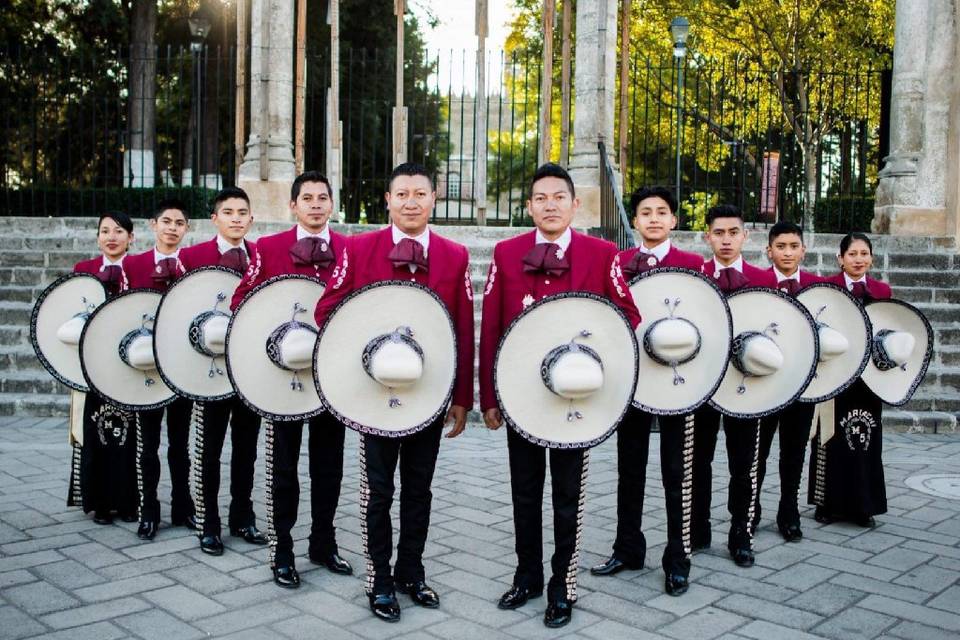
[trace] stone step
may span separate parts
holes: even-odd
[[[0,415],[15,415],[45,417],[60,417],[69,415],[70,397],[68,393],[46,394],[0,393]]]
[[[899,408],[895,409],[887,407],[883,412],[883,431],[892,432],[921,433],[955,433],[958,428],[958,417],[957,413],[938,411],[925,411],[919,412]]]

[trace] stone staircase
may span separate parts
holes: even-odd
[[[0,239],[0,415],[67,415],[69,394],[38,363],[29,342],[29,318],[36,295],[58,276],[71,270],[73,264],[96,253],[94,221],[87,218],[0,218],[4,231]],[[952,239],[878,237],[874,238],[876,275],[892,284],[895,296],[918,306],[926,314],[935,330],[935,353],[926,380],[907,407],[885,411],[885,428],[903,431],[939,432],[956,431],[960,410],[960,256]],[[438,226],[436,231],[470,247],[478,332],[483,287],[495,242],[519,233],[521,229]],[[809,236],[805,268],[825,274],[834,273],[839,235],[826,234]],[[753,263],[765,266],[766,229],[757,228],[748,240],[744,256]],[[675,234],[676,244],[688,250],[707,253],[699,233],[681,232]],[[133,250],[139,252],[152,245],[152,235],[144,221],[137,220],[135,234],[137,239]],[[204,221],[194,224],[186,243],[204,240],[214,235],[211,223]],[[268,234],[288,228],[289,222],[255,222],[255,235]],[[338,230],[352,234],[371,228],[357,225],[337,225]],[[479,421],[479,415],[474,411],[470,421]]]

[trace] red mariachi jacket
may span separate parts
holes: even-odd
[[[765,270],[751,265],[744,260],[742,272],[749,282],[748,286],[759,287],[776,288],[777,283],[776,277],[771,270]],[[715,272],[716,268],[715,264],[715,260],[712,258],[702,264],[701,271],[709,278],[716,279]]]
[[[799,271],[799,276],[800,290],[802,290],[813,284],[827,281],[827,279],[819,276],[808,271],[801,269]],[[775,281],[777,277],[773,267],[771,265],[767,270],[773,277]]]
[[[250,264],[235,291],[229,307],[234,310],[248,292],[269,278],[280,275],[297,274],[313,277],[326,285],[333,278],[337,278],[347,271],[347,254],[346,250],[347,238],[343,235],[330,230],[330,244],[336,258],[335,262],[323,269],[318,269],[311,265],[295,265],[288,251],[297,241],[297,226],[277,234],[259,238],[255,246],[255,253],[250,255]]]
[[[886,283],[866,276],[866,284],[868,295],[873,299],[890,299],[892,296],[892,288]],[[847,290],[843,271],[825,279],[825,281],[830,282]]]
[[[670,249],[658,266],[663,267],[675,267],[687,269],[700,272],[702,266],[704,261],[701,255],[680,250],[675,245],[671,243]],[[636,253],[640,251],[642,247],[633,247],[620,252],[619,255],[620,265],[626,265],[631,261]]]
[[[215,236],[210,240],[200,243],[182,249],[179,255],[181,261],[184,266],[185,271],[189,272],[203,267],[219,265],[221,254],[217,242],[217,237]],[[256,245],[248,240],[243,240],[251,264],[255,259],[256,249]]]
[[[101,255],[91,259],[78,262],[73,269],[73,273],[84,273],[97,276],[103,267],[103,256]],[[123,280],[120,285],[120,291],[126,290],[129,286],[126,274],[122,271],[126,256],[126,254],[120,263]]]
[[[388,280],[414,280],[427,286],[437,294],[446,306],[453,319],[457,341],[458,361],[452,404],[471,409],[473,405],[473,384],[475,341],[473,301],[473,292],[469,268],[469,255],[466,247],[443,237],[431,230],[427,255],[428,268],[426,274],[419,270],[412,274],[407,266],[395,267],[387,258],[394,246],[392,229],[389,225],[384,229],[352,236],[348,241],[349,269],[345,277],[332,283],[321,298],[315,310],[315,321],[321,327],[339,303],[351,292],[373,283]]]
[[[497,407],[493,370],[497,347],[506,328],[525,309],[524,300],[531,300],[534,293],[544,289],[537,280],[544,279],[543,284],[550,285],[549,277],[524,272],[522,259],[535,246],[536,230],[496,243],[484,293],[481,327],[479,368],[480,404],[483,411]],[[572,230],[571,242],[566,252],[570,263],[569,279],[564,289],[549,292],[578,291],[589,292],[608,298],[622,310],[634,328],[640,323],[641,319],[621,270],[617,248],[613,243],[576,232]]]
[[[162,285],[152,278],[156,265],[154,258],[154,248],[153,247],[142,253],[128,256],[123,259],[122,267],[127,280],[129,289],[153,289],[164,292],[170,285]],[[178,267],[181,275],[185,272],[178,253]]]

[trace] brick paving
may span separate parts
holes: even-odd
[[[840,523],[824,527],[812,520],[812,508],[802,508],[805,538],[798,544],[784,544],[770,519],[765,519],[756,538],[757,565],[739,570],[719,547],[694,555],[690,592],[679,599],[664,595],[659,559],[666,533],[656,443],[651,443],[645,523],[648,569],[596,579],[585,569],[608,555],[616,525],[614,440],[593,450],[581,561],[580,599],[570,626],[550,631],[540,623],[545,602],[539,598],[518,611],[498,611],[494,602],[510,583],[514,564],[511,510],[504,434],[473,428],[456,440],[443,440],[434,487],[433,521],[426,553],[427,578],[443,598],[440,610],[420,610],[402,595],[403,619],[395,626],[376,621],[367,610],[361,577],[339,577],[307,563],[304,517],[294,530],[303,585],[294,592],[273,586],[264,550],[227,537],[224,557],[206,557],[186,530],[163,525],[154,542],[136,540],[134,524],[96,525],[78,509],[65,506],[70,451],[63,418],[0,418],[0,638],[136,638],[178,640],[206,637],[255,638],[430,638],[483,639],[573,636],[589,638],[757,639],[950,638],[960,633],[960,435],[883,434],[890,510],[871,531]],[[343,493],[337,523],[340,548],[356,568],[362,569],[355,436],[348,436]],[[725,540],[725,463],[718,454],[714,502],[714,540]],[[774,463],[763,494],[764,514],[776,513],[778,479]],[[255,501],[263,525],[263,460],[259,460]],[[309,493],[303,492],[300,514],[309,513]],[[164,466],[161,497],[169,495]],[[306,457],[301,459],[301,482],[306,482]],[[551,540],[548,508],[544,540]]]

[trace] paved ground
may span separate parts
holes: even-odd
[[[78,510],[65,507],[69,453],[63,419],[1,418],[0,423],[0,638],[157,638],[179,640],[208,636],[306,638],[530,638],[566,635],[610,640],[618,638],[732,639],[737,638],[950,638],[960,633],[960,436],[884,434],[890,511],[872,532],[846,525],[819,526],[805,509],[803,542],[785,545],[768,519],[757,536],[757,566],[739,570],[719,548],[695,556],[689,594],[677,599],[663,594],[659,557],[666,532],[657,458],[651,459],[645,529],[649,540],[648,569],[601,580],[584,569],[608,554],[615,527],[615,443],[608,442],[592,453],[578,603],[572,624],[558,632],[542,627],[542,598],[513,613],[496,610],[495,600],[509,586],[513,565],[511,512],[503,434],[473,429],[457,440],[443,442],[435,486],[434,514],[426,561],[428,579],[443,596],[438,611],[418,610],[402,595],[403,621],[387,626],[368,615],[360,577],[336,577],[301,560],[304,585],[293,593],[272,585],[264,551],[227,538],[228,552],[220,558],[205,557],[184,529],[163,528],[154,542],[137,541],[133,524],[98,526]],[[361,567],[354,437],[348,437],[347,470],[338,524],[341,549],[355,567]],[[725,487],[716,486],[715,539],[725,538]],[[764,494],[765,514],[775,513],[778,478],[774,470]],[[262,502],[263,474],[259,468],[257,495]],[[305,538],[306,528],[298,526],[294,537]]]

